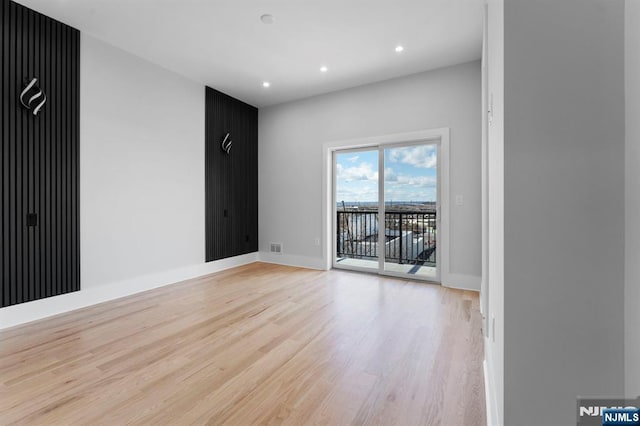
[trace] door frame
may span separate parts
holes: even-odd
[[[336,224],[336,207],[334,201],[334,183],[333,172],[334,152],[355,149],[379,150],[394,146],[407,146],[428,143],[438,143],[439,188],[438,199],[440,207],[438,213],[439,221],[437,253],[439,280],[445,287],[449,281],[450,269],[449,247],[450,231],[450,128],[437,128],[405,133],[400,133],[362,138],[327,142],[323,144],[322,215],[323,255],[323,262],[327,270],[333,267],[333,254],[336,249],[336,242],[333,234]],[[365,268],[348,268],[356,271],[373,272],[404,278],[410,278],[403,274],[396,274],[379,270],[375,271]],[[379,185],[379,191],[384,191],[384,185]],[[382,165],[382,176],[384,180],[384,165]],[[383,205],[381,213],[385,214]],[[379,162],[383,158],[379,154]]]

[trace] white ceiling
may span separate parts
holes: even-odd
[[[17,0],[22,4],[68,24],[84,32],[185,76],[260,107],[477,59],[481,56],[483,0]],[[268,26],[259,19],[264,14],[272,14],[276,21]],[[393,50],[400,43],[405,49],[400,55]],[[324,74],[318,70],[325,64],[330,70]],[[268,89],[262,87],[263,80],[272,84]]]

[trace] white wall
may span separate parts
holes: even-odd
[[[640,312],[638,305],[640,297],[640,138],[640,2],[636,0],[627,0],[625,7],[625,35],[626,117],[626,219],[625,224],[626,251],[625,330],[626,357],[625,368],[626,392],[629,397],[635,397],[640,395]]]
[[[471,276],[474,288],[479,289],[481,271],[480,168],[481,130],[481,86],[480,61],[464,64],[261,109],[259,113],[259,234],[261,256],[274,260],[268,256],[269,242],[283,242],[284,258],[305,266],[324,267],[322,247],[314,246],[314,239],[321,236],[322,224],[322,145],[326,142],[445,127],[451,127],[451,195],[464,195],[464,206],[451,206],[451,272],[463,276]]]
[[[487,43],[488,103],[490,112],[487,116],[488,121],[488,161],[488,173],[487,177],[488,193],[488,286],[488,335],[485,341],[485,358],[486,368],[485,377],[487,389],[487,415],[490,426],[507,424],[503,420],[504,406],[504,236],[504,28],[504,0],[490,0],[488,4],[488,20]]]
[[[505,4],[504,211],[504,425],[576,424],[576,397],[583,396],[621,395],[624,391],[624,219],[625,208],[624,191],[625,140],[624,127],[624,0],[506,0]]]
[[[81,45],[81,198],[81,266],[82,288],[86,289],[138,276],[204,262],[204,87],[91,37],[83,34]]]

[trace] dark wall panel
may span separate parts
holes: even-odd
[[[8,0],[0,0],[0,58],[2,71],[0,93],[1,97],[0,126],[2,144],[0,154],[0,201],[2,208],[0,219],[0,272],[2,283],[0,306],[6,306],[74,291],[80,290],[79,249],[79,167],[79,31]],[[21,105],[19,97],[26,83],[35,77],[47,97],[47,102],[37,115]]]
[[[206,87],[205,135],[206,145],[205,153],[206,205],[206,260],[209,261],[258,251],[258,183],[257,178],[258,168],[258,109],[213,89]],[[221,144],[226,133],[230,133],[230,138],[233,142],[229,155],[222,149]]]

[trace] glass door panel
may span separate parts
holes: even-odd
[[[437,259],[438,199],[438,145],[433,143],[416,145],[384,147],[384,225],[379,233],[379,239],[384,243],[384,258],[383,269],[384,273],[407,275],[422,279],[435,281],[439,280]]]
[[[377,149],[340,151],[334,152],[334,183],[335,223],[334,228],[336,232],[334,256],[334,266],[347,269],[379,271],[379,215],[379,150]]]

